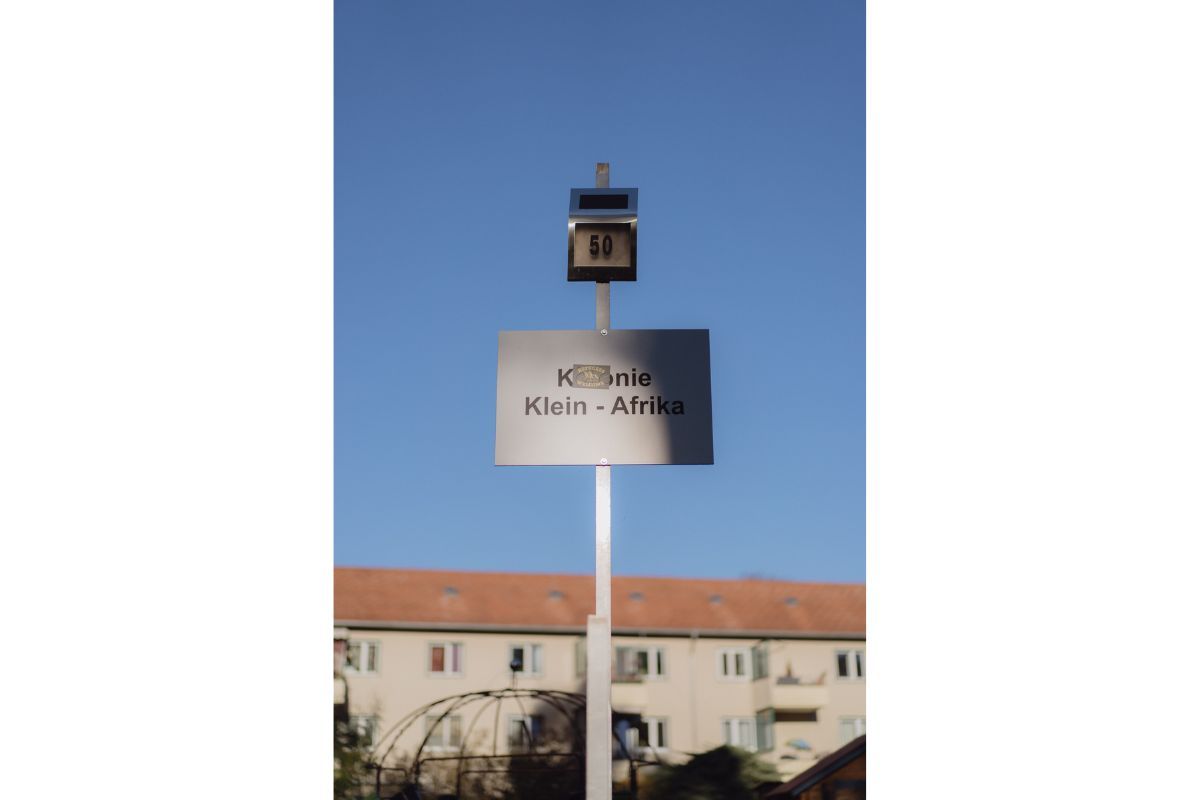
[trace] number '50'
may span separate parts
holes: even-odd
[[[590,239],[589,251],[592,257],[596,257],[601,251],[606,256],[611,255],[612,249],[612,239],[610,235],[604,235],[602,243],[598,234],[591,234]]]

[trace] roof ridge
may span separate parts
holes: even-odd
[[[425,568],[334,565],[334,570],[349,570],[365,572],[398,573],[413,573],[429,575],[495,576],[528,578],[532,577],[593,580],[595,575],[584,573],[567,573]],[[866,585],[862,582],[842,581],[826,581],[760,577],[730,578],[695,576],[674,576],[613,574],[613,580],[655,580],[700,583],[744,584],[748,583],[823,586],[861,587]]]

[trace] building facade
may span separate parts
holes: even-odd
[[[797,583],[767,580],[713,580],[613,577],[613,711],[629,750],[672,762],[726,743],[749,750],[776,764],[785,776],[800,772],[865,732],[865,593],[862,585]],[[510,700],[482,717],[465,712],[421,716],[420,709],[455,694],[513,688],[585,693],[585,626],[595,595],[591,576],[337,568],[335,576],[335,672],[340,667],[342,697],[351,723],[394,759],[410,758],[423,743],[426,750],[457,752],[494,746],[512,753],[555,733],[555,710]],[[398,737],[396,728],[403,720],[413,721]]]

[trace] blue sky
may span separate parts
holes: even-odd
[[[338,1],[335,15],[335,564],[588,573],[594,568],[594,470],[590,467],[497,467],[493,465],[497,332],[502,329],[581,329],[594,325],[594,287],[564,279],[568,189],[592,185],[595,161],[611,162],[612,185],[639,188],[638,282],[612,284],[612,327],[711,329],[715,466],[613,467],[613,569],[620,574],[862,581],[864,566],[864,20],[861,2],[519,4]]]

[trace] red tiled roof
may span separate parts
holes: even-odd
[[[584,575],[501,573],[337,567],[335,571],[334,614],[337,624],[377,624],[384,627],[549,628],[583,629],[594,608],[594,577]],[[865,587],[861,584],[806,583],[756,579],[734,580],[613,576],[613,626],[615,630],[649,632],[745,633],[860,637],[865,635]]]

